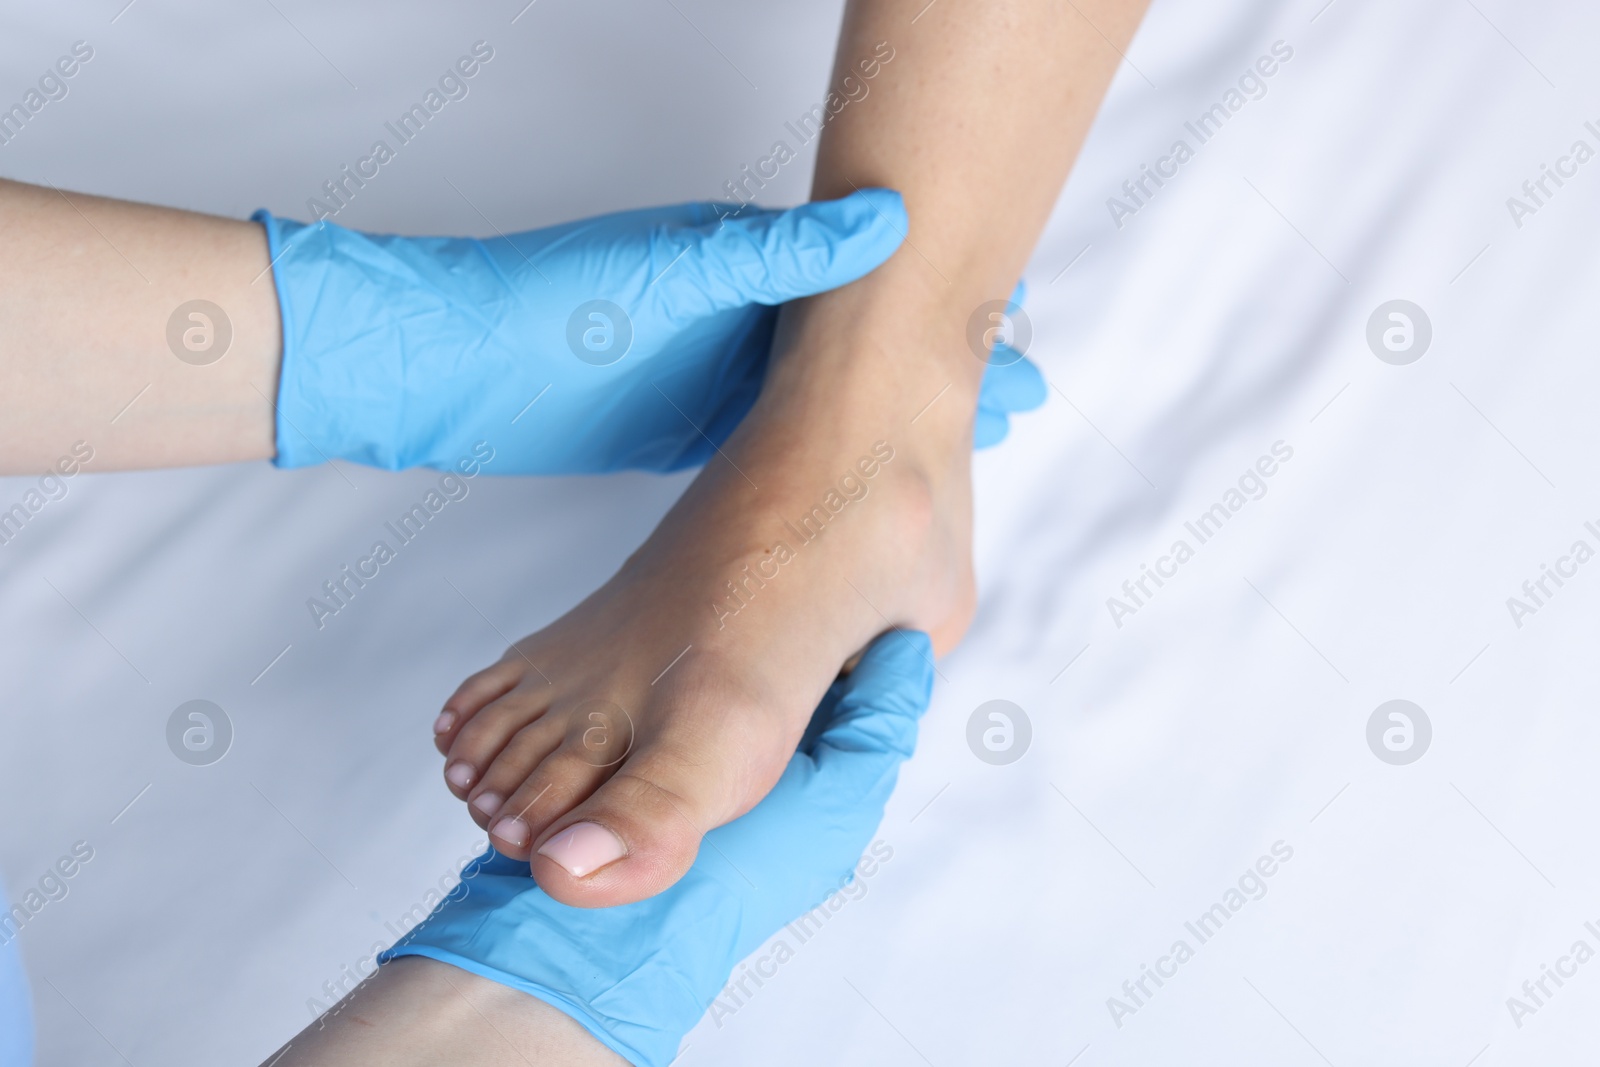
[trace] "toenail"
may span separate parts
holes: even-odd
[[[436,719],[433,725],[433,731],[437,734],[441,734],[446,732],[454,725],[456,717],[454,712],[447,710],[443,710]]]
[[[486,791],[477,796],[471,803],[473,807],[487,817],[492,817],[498,812],[503,803],[503,799],[493,792]]]
[[[491,831],[493,835],[508,844],[519,848],[527,844],[529,835],[528,825],[521,818],[504,818],[495,823]]]
[[[473,767],[466,762],[458,761],[449,765],[446,770],[446,778],[452,784],[462,789],[469,788],[475,779],[476,773]]]
[[[626,846],[615,833],[595,823],[581,822],[567,828],[546,842],[538,851],[560,865],[575,877],[581,878],[622,857],[626,852]]]

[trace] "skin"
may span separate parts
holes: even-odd
[[[1039,0],[943,0],[873,0],[848,7],[832,85],[887,44],[895,51],[860,98],[831,120],[821,144],[813,195],[827,198],[876,184],[902,191],[911,222],[907,242],[886,264],[857,283],[784,307],[768,377],[754,410],[615,578],[557,622],[518,643],[497,664],[469,678],[447,702],[436,726],[448,784],[504,854],[529,859],[540,887],[570,906],[608,906],[648,897],[674,882],[692,863],[702,834],[750,809],[775,783],[825,688],[856,651],[889,625],[926,630],[940,653],[956,643],[972,617],[970,442],[984,363],[967,344],[968,321],[981,304],[1010,295],[1144,7],[1134,0],[1057,4]],[[823,535],[808,541],[796,527],[855,469],[866,495],[828,513]],[[579,823],[596,845],[575,865],[567,831]],[[876,450],[894,453],[870,478],[857,464]],[[740,599],[726,599],[730,581],[742,586]],[[995,160],[1027,160],[1026,166],[998,167]]]
[[[443,1064],[470,1064],[474,1067],[624,1067],[626,1061],[601,1044],[569,1016],[529,995],[441,962],[419,957],[406,957],[385,965],[328,1013],[267,1059],[263,1067],[433,1067]]]
[[[0,257],[0,323],[0,474],[32,474],[52,466],[80,440],[93,449],[90,470],[121,470],[269,459],[276,453],[273,410],[281,348],[279,312],[263,229],[255,224],[0,180],[0,233],[4,233],[6,254]],[[225,309],[234,333],[225,357],[204,367],[181,361],[167,345],[167,322],[180,304],[203,298]]]

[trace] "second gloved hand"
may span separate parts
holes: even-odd
[[[669,1067],[683,1038],[710,1006],[736,964],[782,927],[849,882],[877,828],[902,763],[914,750],[919,718],[927,708],[933,681],[931,646],[925,633],[892,631],[873,641],[854,670],[832,686],[776,787],[749,813],[706,834],[694,864],[682,879],[654,898],[609,908],[573,908],[556,902],[530,880],[529,865],[492,852],[466,869],[463,883],[420,925],[381,957],[384,961],[409,954],[431,957],[531,994],[569,1014],[605,1044],[640,1067]]]

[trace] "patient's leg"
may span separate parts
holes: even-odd
[[[595,1039],[569,1016],[529,995],[442,962],[419,957],[406,957],[389,963],[267,1061],[262,1067],[575,1067],[623,1067],[625,1061]]]
[[[928,630],[941,650],[957,641],[973,613],[969,460],[975,401],[984,365],[967,344],[968,320],[980,304],[1010,294],[1143,7],[1143,0],[857,0],[847,10],[834,80],[863,81],[863,62],[878,64],[868,95],[845,106],[823,137],[814,193],[821,198],[876,184],[902,190],[911,219],[907,243],[885,266],[859,282],[785,308],[770,373],[756,407],[647,542],[611,581],[567,615],[464,683],[447,703],[437,726],[448,781],[505,854],[533,858],[535,878],[558,900],[587,907],[631,901],[658,892],[687,870],[703,832],[750,809],[775,782],[828,683],[850,655],[891,624]]]

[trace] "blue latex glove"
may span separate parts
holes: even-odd
[[[848,882],[879,822],[901,764],[914,750],[918,720],[928,704],[933,676],[931,645],[923,633],[894,631],[875,640],[851,674],[835,683],[818,709],[799,749],[770,795],[742,817],[707,834],[694,865],[675,886],[646,901],[605,909],[572,908],[553,901],[530,879],[529,866],[492,852],[466,869],[463,884],[428,919],[380,959],[417,954],[443,961],[533,995],[569,1014],[606,1045],[640,1067],[666,1067],[676,1055],[682,1037],[699,1021],[737,964],[775,932]]]
[[[748,411],[764,375],[777,304],[846,284],[875,268],[898,248],[907,225],[900,196],[889,190],[866,190],[841,199],[779,211],[701,203],[619,213],[490,240],[366,235],[324,221],[309,226],[257,212],[267,231],[283,326],[284,350],[277,411],[277,466],[294,467],[340,458],[384,468],[454,467],[483,440],[494,448],[493,474],[578,474],[628,469],[671,470],[702,463]],[[1019,400],[1017,389],[991,391],[986,384],[978,440],[989,441]],[[1008,381],[1036,370],[1025,364],[1002,368]]]
[[[1003,440],[1009,430],[1009,415],[1033,410],[1042,405],[1047,397],[1046,383],[1039,369],[1019,351],[1007,344],[999,343],[991,350],[981,388],[974,430],[974,447],[979,450],[989,448]],[[1010,300],[1011,306],[1019,311],[1026,298],[1026,284],[1020,280]]]
[[[492,472],[519,474],[593,473],[623,469],[670,470],[702,462],[749,408],[764,371],[776,304],[843,285],[869,272],[896,251],[907,227],[900,195],[876,189],[782,211],[699,203],[618,213],[489,240],[367,235],[324,222],[308,226],[256,213],[267,229],[285,334],[277,424],[278,466],[294,467],[340,458],[391,469],[455,466],[482,439],[496,449]]]
[[[1043,404],[1047,395],[1046,383],[1036,365],[1019,354],[1015,354],[1016,363],[1003,364],[998,361],[1004,351],[1011,351],[1005,346],[998,346],[994,353],[996,361],[991,363],[984,375],[974,431],[974,448],[981,450],[997,445],[1009,433],[1009,415],[1034,410]]]

